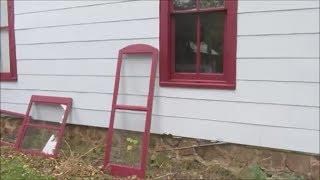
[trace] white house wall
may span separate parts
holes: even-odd
[[[319,1],[243,1],[239,0],[238,9],[237,78],[237,90],[196,89],[182,88],[163,88],[156,84],[152,128],[153,133],[168,133],[180,136],[226,141],[236,143],[292,150],[314,153],[319,153]],[[120,0],[116,1],[15,1],[15,10],[18,78],[18,82],[1,82],[1,108],[24,113],[31,94],[73,97],[73,108],[69,122],[75,124],[107,127],[111,104],[117,53],[120,48],[133,43],[145,43],[159,48],[159,1],[137,1]],[[138,104],[145,102],[147,72],[146,65],[142,64],[139,70],[131,69],[125,73],[123,79],[128,85],[121,93],[120,99],[127,103]],[[120,128],[135,130],[141,129],[143,114],[130,112],[122,112],[118,119]]]

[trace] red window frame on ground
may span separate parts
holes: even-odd
[[[0,29],[8,29],[9,37],[9,47],[10,53],[9,51],[10,57],[10,72],[0,73],[0,81],[16,81],[17,79],[17,74],[16,55],[15,34],[14,33],[14,0],[7,0],[8,6],[8,26],[0,26]]]
[[[63,136],[64,131],[67,121],[69,115],[72,107],[72,98],[65,97],[43,96],[36,95],[32,95],[21,127],[20,127],[15,145],[15,148],[25,153],[33,155],[38,155],[48,157],[57,157]],[[26,132],[28,128],[39,129],[43,129],[47,131],[57,132],[56,133],[57,142],[54,146],[53,153],[51,154],[44,153],[41,149],[24,149],[22,146],[25,139],[26,133]],[[60,105],[65,105],[66,107],[63,114],[62,118],[62,122],[58,125],[37,124],[31,121],[32,117],[30,115],[31,110],[33,103],[43,104]]]
[[[196,0],[196,8],[185,10],[174,10],[172,0],[168,1],[160,1],[160,86],[185,87],[214,88],[225,89],[235,89],[236,85],[236,50],[237,28],[237,0],[232,1],[226,0],[224,2],[224,7],[200,9],[200,0]],[[223,42],[223,73],[203,73],[199,72],[200,60],[201,62],[199,43],[200,31],[199,14],[211,13],[214,12],[226,12]],[[194,14],[198,15],[196,26],[197,30],[196,38],[197,38],[196,73],[187,73],[175,72],[175,59],[174,55],[175,47],[174,48],[175,40],[175,33],[173,33],[175,28],[174,19],[176,14]]]

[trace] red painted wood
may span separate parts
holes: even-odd
[[[232,89],[236,89],[236,53],[237,31],[237,0],[231,1],[225,0],[225,7],[199,9],[199,0],[197,0],[197,8],[190,10],[173,10],[172,5],[172,1],[160,1],[160,86],[179,87],[206,88]],[[203,73],[199,72],[201,61],[201,56],[199,52],[197,52],[196,61],[196,65],[197,73],[179,73],[175,72],[175,41],[175,27],[174,18],[175,14],[193,14],[198,15],[211,12],[226,12],[224,37],[223,50],[224,54],[223,67],[223,74],[211,73]],[[200,50],[199,45],[199,38],[201,35],[199,31],[200,22],[199,21],[199,17],[197,17],[197,49]]]
[[[105,153],[104,165],[103,169],[110,170],[111,174],[117,176],[125,176],[136,175],[141,178],[144,178],[145,174],[149,142],[151,122],[152,110],[154,91],[155,80],[156,74],[156,70],[158,58],[158,50],[151,46],[142,44],[134,44],[136,45],[131,45],[124,48],[119,51],[117,66],[114,88],[113,98],[110,119],[109,128],[107,132],[106,140]],[[141,111],[146,111],[146,116],[145,127],[143,135],[143,143],[141,143],[141,147],[142,151],[140,159],[140,167],[138,168],[132,167],[113,164],[110,161],[111,152],[112,144],[112,140],[114,128],[114,124],[115,116],[116,109],[126,110]],[[146,107],[141,106],[121,105],[117,105],[117,99],[118,95],[121,70],[122,60],[124,54],[150,54],[152,58],[151,68],[150,72],[149,89],[147,103]]]
[[[122,176],[127,177],[127,176],[131,176],[135,175],[139,177],[144,177],[145,175],[143,173],[140,168],[135,168],[128,166],[123,166],[112,164],[110,164],[110,173],[113,174],[117,175],[118,174],[122,174]]]
[[[61,97],[44,96],[43,96],[33,96],[32,95],[31,100],[36,103],[42,103],[57,104],[68,105],[71,101],[72,103],[72,99],[71,98]]]
[[[14,0],[8,0],[8,26],[3,28],[7,28],[9,33],[9,40],[10,58],[10,72],[2,73],[0,73],[0,81],[17,81],[17,74],[16,55],[15,34],[14,31]]]
[[[140,111],[146,111],[148,110],[147,107],[139,106],[123,105],[116,105],[115,109],[121,110],[125,110]]]
[[[38,155],[42,155],[48,157],[57,157],[59,148],[61,144],[61,140],[63,135],[67,119],[71,109],[72,103],[72,98],[60,97],[46,96],[42,96],[32,95],[32,96],[29,103],[26,114],[24,118],[22,126],[19,131],[17,140],[15,144],[15,148],[23,152],[27,152],[29,154]],[[50,130],[57,131],[57,143],[53,153],[53,155],[43,153],[41,150],[35,150],[29,151],[31,150],[22,149],[21,145],[25,135],[27,128],[31,128],[30,127]],[[66,105],[66,108],[63,117],[62,121],[63,122],[58,125],[57,125],[35,124],[31,123],[30,111],[33,103],[44,104],[52,104],[56,105],[59,104]]]

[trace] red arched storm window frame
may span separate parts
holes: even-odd
[[[160,86],[187,87],[195,87],[229,89],[235,89],[236,85],[236,50],[237,28],[237,0],[170,0],[166,1],[160,1]],[[186,37],[190,39],[186,41]]]
[[[0,52],[1,54],[4,53],[8,53],[9,57],[9,59],[0,59],[2,61],[9,61],[8,63],[10,67],[9,66],[8,71],[2,72],[0,70],[0,81],[16,81],[17,79],[17,74],[16,57],[16,53],[14,27],[14,1],[12,0],[1,0],[1,2],[0,6],[2,6],[7,9],[7,12],[3,11],[3,12],[5,12],[0,14],[4,17],[1,17],[0,28],[1,33],[7,32],[8,36],[8,41],[9,45],[8,46],[8,50],[9,52]],[[1,51],[5,48],[0,48]],[[2,42],[0,46],[3,46]]]

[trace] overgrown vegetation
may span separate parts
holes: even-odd
[[[269,179],[286,179],[301,180],[305,178],[292,172],[269,172],[253,162],[242,160],[241,157],[246,158],[252,158],[251,153],[246,157],[238,155],[231,159],[222,153],[217,154],[218,150],[210,151],[218,146],[196,147],[184,140],[170,136],[162,135],[151,137],[148,155],[149,159],[146,175],[147,179],[217,179],[221,180],[248,179],[264,180]],[[1,147],[1,166],[0,179],[42,180],[51,179],[115,179],[104,172],[101,171],[104,155],[104,129],[101,134],[94,131],[90,131],[83,127],[76,127],[71,132],[70,128],[65,134],[60,152],[59,158],[55,159],[24,155],[9,147]],[[122,132],[119,134],[115,133],[115,140],[112,145],[116,147],[116,154],[111,155],[111,158],[122,164],[126,163],[130,165],[135,165],[139,161],[141,149],[141,136],[134,132],[126,133]],[[44,133],[44,139],[40,138],[41,133],[36,133],[38,137],[34,137],[30,136],[27,145],[33,147],[44,142],[49,136]],[[225,164],[224,161],[237,162],[233,163]],[[137,179],[135,176],[128,179]],[[226,154],[231,151],[225,151]],[[35,143],[31,145],[31,141]]]
[[[28,157],[23,155],[18,155],[15,153],[10,153],[11,149],[7,148],[1,148],[1,152],[5,152],[7,154],[1,154],[0,160],[1,162],[1,171],[0,176],[1,174],[1,179],[7,180],[14,179],[23,179],[44,180],[49,180],[54,179],[54,177],[50,175],[47,174],[47,175],[42,172],[38,171],[35,167],[30,166],[30,163],[28,163]]]

